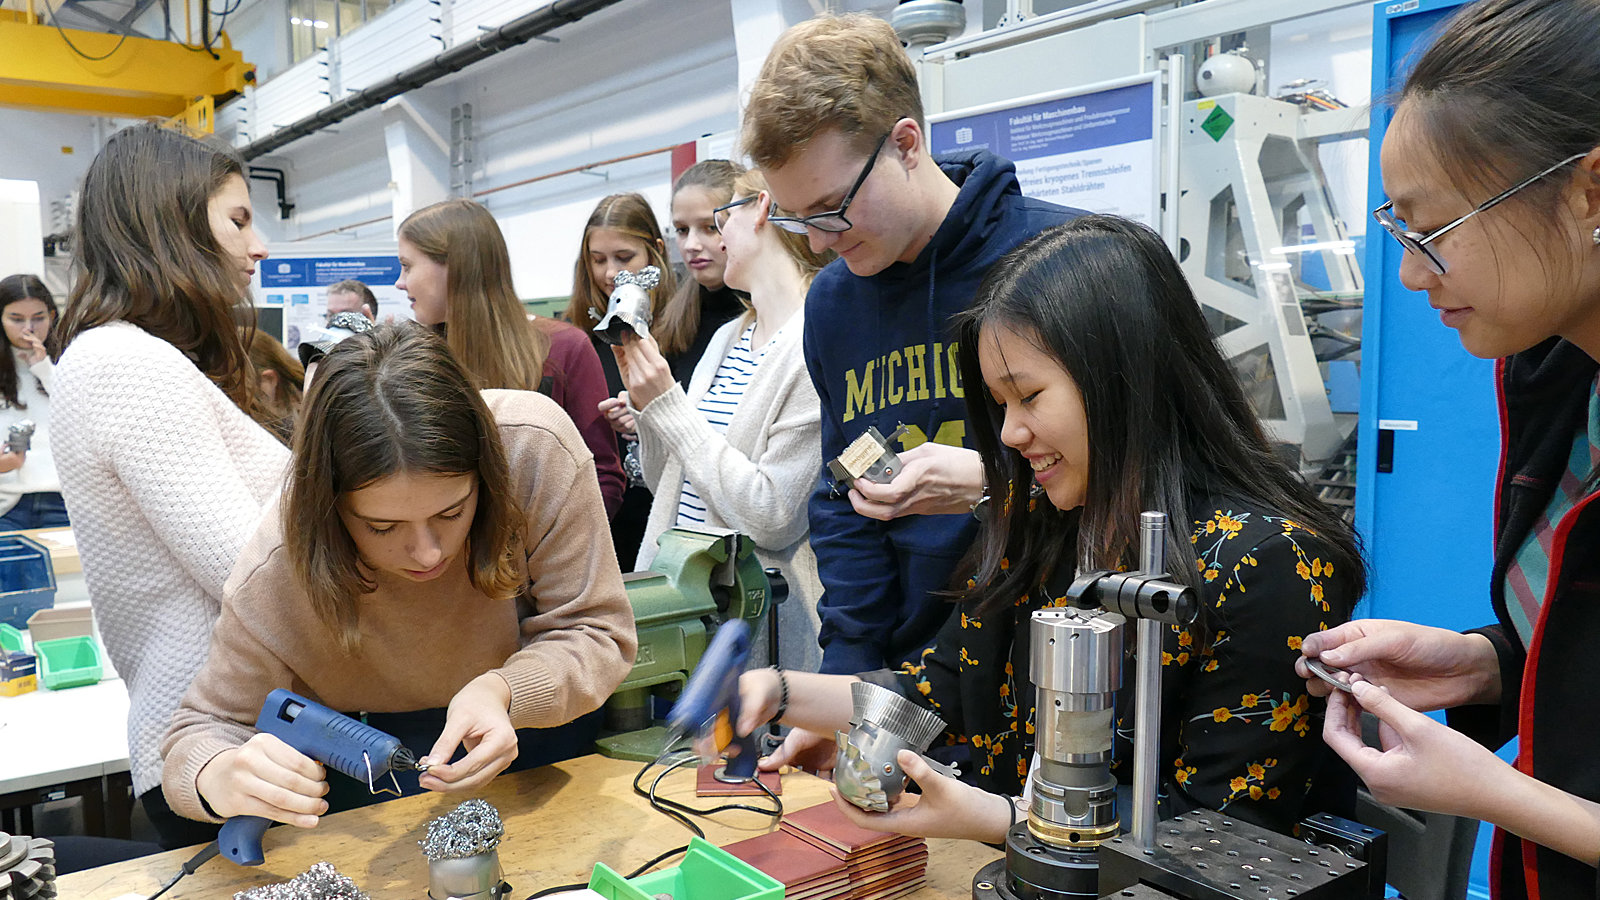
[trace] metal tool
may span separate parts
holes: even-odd
[[[257,730],[274,735],[298,751],[336,771],[365,783],[373,793],[390,792],[398,796],[401,791],[393,773],[397,771],[425,771],[411,752],[392,736],[284,689],[276,689],[267,696],[256,723]],[[236,816],[224,823],[218,837],[219,847],[227,858],[241,865],[258,866],[264,861],[260,839],[272,822],[264,817]],[[380,786],[379,782],[387,774],[393,787]]]
[[[836,732],[837,754],[833,779],[841,795],[852,804],[869,811],[887,812],[891,803],[902,793],[906,779],[897,759],[899,750],[907,749],[920,755],[947,726],[939,716],[889,689],[867,682],[858,681],[851,684],[853,711],[850,732]],[[955,776],[951,769],[930,761],[937,770]]]
[[[754,777],[759,751],[756,732],[739,738],[734,730],[740,711],[738,688],[739,677],[744,672],[750,651],[750,627],[744,620],[734,619],[720,626],[679,699],[668,715],[669,745],[692,734],[709,734],[719,752],[731,746],[738,750],[715,774],[717,780],[730,783],[749,781]]]
[[[591,308],[590,313],[600,320],[593,330],[604,342],[614,345],[621,345],[626,335],[631,333],[648,338],[653,314],[651,291],[659,283],[660,272],[655,266],[646,266],[635,272],[621,271],[613,279],[614,287],[608,299],[608,308],[603,315],[599,310]]]
[[[874,427],[870,427],[847,447],[838,457],[828,463],[829,471],[837,483],[848,490],[856,479],[861,478],[877,483],[888,483],[901,470],[901,464],[898,455],[892,450],[890,442],[900,438],[910,429],[902,423],[886,438]]]
[[[1116,692],[1121,689],[1126,622],[1135,619],[1138,674],[1135,697],[1134,842],[1154,828],[1159,730],[1161,629],[1168,624],[1186,624],[1196,617],[1199,603],[1192,588],[1167,580],[1164,558],[1166,515],[1149,511],[1141,516],[1141,571],[1126,573],[1087,570],[1074,581],[1065,597],[1070,606],[1035,611],[1030,628],[1030,676],[1036,688],[1037,764],[1033,771],[1033,791],[1026,823],[1020,823],[1007,834],[1007,858],[981,869],[974,882],[974,898],[1091,898],[1101,896],[1098,848],[1120,833],[1115,778],[1110,774]]]
[[[1089,900],[1093,898],[1209,898],[1241,896],[1316,898],[1365,898],[1381,896],[1386,839],[1382,832],[1327,815],[1312,816],[1299,824],[1303,842],[1204,809],[1156,822],[1159,764],[1162,632],[1167,626],[1188,624],[1198,616],[1198,601],[1194,590],[1166,579],[1166,516],[1146,511],[1140,521],[1140,572],[1091,571],[1079,576],[1066,593],[1071,607],[1035,611],[1030,630],[1030,675],[1036,686],[1037,761],[1032,773],[1033,792],[1027,822],[1014,825],[1006,837],[1006,858],[984,867],[973,877],[973,900]],[[1128,619],[1137,620],[1132,833],[1119,835],[1115,783],[1107,770],[1113,737],[1115,692],[1122,687],[1123,629]]]
[[[1353,692],[1351,684],[1347,681],[1340,680],[1337,676],[1343,674],[1348,678],[1349,674],[1346,670],[1328,666],[1316,658],[1307,658],[1305,661],[1307,669],[1313,674],[1336,689],[1349,693]]]
[[[657,722],[680,695],[707,648],[718,622],[746,619],[754,629],[764,616],[769,626],[769,659],[776,644],[770,635],[779,604],[787,594],[787,585],[778,569],[764,569],[752,539],[731,530],[670,528],[658,538],[658,550],[649,570],[624,575],[624,584],[634,616],[639,648],[635,664],[606,705],[605,731],[612,733],[596,742],[600,753],[615,758],[646,762],[656,759],[668,745],[667,729]]]

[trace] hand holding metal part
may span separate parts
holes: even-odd
[[[858,681],[850,684],[853,708],[850,732],[836,732],[837,756],[834,771],[835,784],[844,798],[856,806],[869,811],[886,812],[903,790],[906,779],[898,761],[899,750],[909,750],[920,755],[948,725],[937,715],[892,691],[872,683]],[[959,777],[959,772],[922,756],[932,769],[950,777]]]

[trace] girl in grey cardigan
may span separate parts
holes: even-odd
[[[787,233],[767,221],[774,210],[759,171],[739,177],[732,202],[713,213],[727,253],[726,284],[749,295],[751,310],[715,332],[685,391],[673,380],[667,363],[650,337],[631,339],[616,351],[630,409],[635,413],[646,480],[655,496],[637,565],[645,569],[656,554],[658,536],[674,526],[731,528],[752,538],[764,565],[780,569],[790,585],[789,600],[780,608],[780,663],[787,668],[814,672],[820,662],[816,605],[821,589],[808,536],[806,501],[821,465],[819,401],[804,364],[802,344],[804,298],[814,273],[829,260],[812,252],[803,236]]]

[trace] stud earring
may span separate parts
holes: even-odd
[[[1600,245],[1600,227],[1597,227],[1593,233],[1593,240],[1596,245]]]

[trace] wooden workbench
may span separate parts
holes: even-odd
[[[626,874],[659,853],[686,844],[690,833],[632,793],[631,782],[641,764],[591,756],[498,778],[479,795],[500,810],[508,835],[498,849],[506,878],[518,900],[551,885],[587,881],[596,861]],[[273,828],[264,841],[266,864],[246,869],[216,858],[188,877],[162,898],[228,898],[236,891],[289,879],[326,859],[376,900],[423,900],[427,895],[427,864],[416,843],[424,835],[427,822],[450,811],[467,796],[426,794],[324,817],[316,829]],[[194,847],[64,876],[57,881],[59,896],[79,900],[113,900],[130,894],[149,896],[198,850]],[[912,900],[966,900],[974,873],[1000,853],[975,842],[931,840],[927,886],[911,896]],[[725,845],[775,828],[771,818],[742,811],[697,820],[711,842]],[[827,782],[801,772],[783,776],[785,807],[794,810],[829,800]],[[693,798],[693,768],[685,767],[663,781],[659,795],[701,807],[723,801]]]

